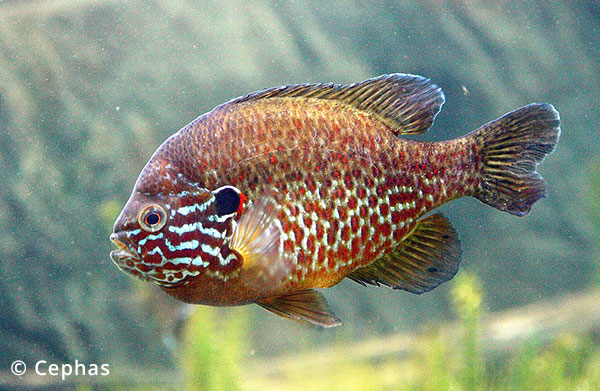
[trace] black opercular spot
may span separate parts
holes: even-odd
[[[215,195],[216,199],[216,206],[217,212],[219,216],[230,214],[235,212],[238,210],[240,202],[240,196],[238,192],[232,188],[226,187],[217,192]]]
[[[428,270],[428,272],[435,273],[439,271],[439,269],[435,267],[429,267]]]

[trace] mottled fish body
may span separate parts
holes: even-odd
[[[110,255],[121,270],[157,284],[174,297],[190,303],[217,305],[237,305],[255,302],[277,314],[323,326],[340,324],[316,289],[329,287],[348,277],[360,283],[389,286],[417,293],[428,291],[455,276],[461,257],[459,237],[449,221],[439,213],[423,217],[430,211],[453,199],[471,195],[496,208],[517,215],[527,215],[535,202],[544,195],[544,182],[534,168],[554,148],[560,134],[558,114],[550,104],[534,104],[518,109],[456,140],[425,142],[403,139],[399,135],[424,133],[431,126],[444,101],[442,90],[421,76],[391,74],[350,85],[317,84],[273,88],[235,99],[200,117],[165,141],[145,166],[126,205],[115,224],[112,239],[119,248]]]

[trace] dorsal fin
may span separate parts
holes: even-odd
[[[350,273],[348,277],[364,285],[368,284],[377,285],[381,284],[418,294],[426,292],[451,279],[457,272],[462,255],[462,251],[458,234],[447,218],[439,212],[418,221],[416,226],[410,234],[395,248],[371,264]]]
[[[428,130],[433,123],[445,100],[442,90],[428,79],[415,75],[395,73],[376,77],[361,82],[348,85],[332,84],[304,84],[276,87],[252,93],[232,100],[218,107],[233,104],[275,98],[308,98],[332,100],[344,103],[358,110],[374,116],[386,125],[396,134],[419,134]]]

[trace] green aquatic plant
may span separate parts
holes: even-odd
[[[451,289],[451,294],[455,309],[461,320],[461,327],[464,334],[462,342],[463,356],[462,383],[465,390],[478,390],[482,386],[485,373],[483,359],[481,355],[480,338],[480,326],[482,295],[481,287],[476,276],[472,274],[462,273],[457,278]]]
[[[454,376],[453,360],[449,360],[450,355],[446,340],[442,336],[439,329],[427,334],[421,343],[417,360],[419,363],[418,367],[422,369],[422,373],[420,377],[423,391],[442,391],[451,389],[456,387],[456,380]]]
[[[453,283],[451,290],[451,296],[454,308],[460,320],[457,328],[450,326],[426,333],[417,345],[417,353],[409,358],[410,364],[406,366],[414,373],[402,377],[417,379],[409,388],[425,391],[457,390],[461,391],[488,390],[508,391],[517,390],[596,390],[600,380],[600,343],[594,334],[590,335],[564,331],[547,341],[539,337],[533,337],[509,348],[505,351],[493,353],[488,352],[484,354],[481,335],[482,300],[483,292],[476,276],[472,274],[461,273]]]
[[[506,375],[500,378],[494,385],[493,389],[504,390],[530,390],[534,391],[553,390],[592,390],[597,389],[600,360],[600,346],[589,337],[566,332],[560,334],[551,342],[545,346],[538,341],[532,341],[525,343],[521,350],[510,360],[505,371]]]
[[[239,390],[242,384],[241,371],[246,347],[248,317],[245,309],[221,310],[203,306],[195,306],[194,311],[185,326],[180,357],[180,362],[184,372],[186,390],[190,391],[205,390],[217,391],[224,390]]]

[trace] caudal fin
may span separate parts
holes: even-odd
[[[532,206],[536,201],[545,196],[545,183],[543,179],[536,171],[536,167],[544,158],[548,154],[554,150],[560,134],[560,119],[559,114],[552,105],[534,103],[511,112],[496,120],[484,125],[472,134],[481,146],[482,172],[482,178],[479,190],[473,195],[483,202],[498,209],[515,215],[522,216],[529,214]]]

